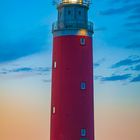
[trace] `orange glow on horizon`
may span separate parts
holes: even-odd
[[[0,140],[44,140],[44,139],[48,140],[49,138],[49,126],[50,128],[49,119],[49,111],[47,108],[48,112],[46,110],[42,105],[36,104],[32,105],[26,102],[22,101],[18,99],[12,100],[14,99],[4,99],[0,104]]]
[[[21,101],[21,99],[14,96],[14,98],[11,98],[11,91],[9,95],[10,96],[1,96],[2,94],[6,94],[7,93],[2,90],[0,90],[0,136],[0,140],[49,140],[50,134],[50,105],[47,103],[45,104],[39,101],[37,102],[39,103],[30,102],[35,99],[31,98],[28,102],[23,99],[23,97]],[[111,102],[111,103],[100,103],[95,102],[95,136],[96,140],[130,140],[139,140],[140,136],[139,129],[140,131],[140,113],[139,106],[137,105],[132,106],[131,103],[129,107],[126,103],[124,103],[119,105]]]

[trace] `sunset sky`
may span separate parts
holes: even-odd
[[[44,0],[19,0],[5,0],[0,2],[0,85],[0,140],[49,140],[50,110],[51,86],[51,71],[52,49],[52,38],[51,27],[53,22],[56,21],[57,13],[56,7],[52,5],[52,1]],[[94,77],[95,117],[95,136],[96,140],[140,140],[140,4],[139,0],[93,0],[92,4],[89,11],[89,20],[94,22],[93,50],[94,56]]]

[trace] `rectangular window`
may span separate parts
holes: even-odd
[[[54,106],[53,105],[52,113],[55,114],[56,110]]]
[[[56,68],[56,61],[54,61],[53,68]]]
[[[84,90],[86,89],[86,82],[81,82],[81,89]]]
[[[80,40],[80,44],[83,45],[87,44],[86,43],[85,38],[81,38]]]
[[[81,129],[81,136],[86,136],[86,129]]]

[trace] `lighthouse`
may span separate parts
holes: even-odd
[[[88,21],[88,12],[90,4],[90,0],[60,0],[58,1],[53,1],[56,5],[58,11],[58,15],[57,22],[54,23],[52,27],[53,39],[53,48],[52,71],[52,80],[51,103],[51,117],[50,136],[50,140],[94,140],[94,115],[93,82],[93,56],[92,43],[93,27],[93,23]]]

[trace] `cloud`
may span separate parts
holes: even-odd
[[[100,80],[102,77],[103,76],[95,75],[94,76],[94,80]]]
[[[136,33],[140,34],[138,33],[140,33],[140,29],[128,29],[128,31]]]
[[[50,83],[52,81],[49,79],[45,80],[47,79],[45,79],[41,80],[45,83]]]
[[[113,67],[110,68],[116,68],[124,66],[129,66],[135,64],[140,63],[140,58],[129,58],[122,60],[118,62],[111,66]]]
[[[128,3],[133,2],[135,1],[129,0],[111,0],[112,3],[122,2],[127,4]],[[134,0],[137,1],[139,0]]]
[[[104,81],[121,81],[129,79],[131,76],[131,74],[126,74],[122,75],[114,75],[107,77],[103,77],[99,80]]]
[[[94,68],[96,68],[100,66],[105,60],[105,58],[103,58],[94,63]]]
[[[28,67],[22,67],[24,68],[20,68],[14,69],[8,72],[29,72],[33,71],[33,69]]]
[[[94,63],[94,68],[99,67],[101,65],[98,63]]]
[[[1,71],[3,72],[0,72],[1,75],[4,75],[8,73],[5,71]]]
[[[133,71],[138,72],[140,71],[140,64],[137,64],[139,65],[129,67],[124,69],[126,71],[131,71],[129,70]]]
[[[131,49],[140,49],[140,44],[136,42],[137,43],[133,43],[127,46],[126,47],[126,48]]]
[[[47,67],[39,67],[35,69],[38,71],[43,72],[47,72],[51,70],[51,68]]]
[[[126,20],[124,24],[122,25],[127,28],[128,28],[128,31],[137,32],[137,34],[139,29],[140,31],[140,5],[139,7],[135,7],[135,10],[134,8],[130,15],[128,15],[128,17],[124,20]]]
[[[138,76],[132,79],[131,82],[140,82],[140,75],[138,75]]]
[[[105,15],[103,16],[107,15],[111,15],[120,14],[126,13],[130,11],[132,11],[139,8],[140,7],[140,3],[135,3],[133,4],[128,4],[122,7],[117,8],[113,8],[102,11],[100,11],[100,15]],[[137,12],[136,10],[135,12]]]
[[[140,65],[136,65],[135,67],[131,68],[131,70],[140,71]]]
[[[140,14],[132,14],[134,15],[130,15],[126,18],[129,20],[140,20]]]
[[[140,12],[140,7],[138,2],[138,6],[135,7],[133,11],[133,13],[135,13],[139,14]]]
[[[47,36],[47,31],[46,27],[40,27],[40,28],[26,36],[20,40],[19,40],[15,42],[11,42],[5,43],[0,42],[0,63],[6,62],[9,61],[15,60],[19,58],[27,56],[47,49],[45,45],[46,45],[47,39],[46,40]]]
[[[136,22],[128,22],[123,25],[126,27],[139,27],[140,23],[140,21]]]
[[[33,67],[35,68],[29,67],[20,67],[20,68],[6,69],[2,69],[0,72],[0,74],[4,74],[19,73],[34,73],[38,75],[43,75],[47,73],[45,72],[50,72],[51,68],[47,67]]]

